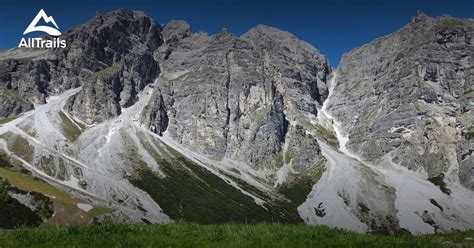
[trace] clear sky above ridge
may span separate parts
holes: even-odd
[[[129,0],[113,1],[107,0],[59,1],[8,0],[1,1],[0,18],[0,49],[5,49],[17,46],[22,36],[23,32],[41,8],[45,10],[49,16],[53,16],[61,31],[64,31],[75,25],[84,23],[94,16],[96,12],[107,12],[119,8],[125,8],[144,11],[162,25],[173,19],[181,19],[187,21],[192,27],[194,31],[203,31],[213,34],[220,31],[225,24],[231,32],[240,35],[258,24],[264,24],[291,32],[301,39],[307,41],[321,51],[330,61],[333,66],[337,66],[342,55],[347,52],[376,38],[390,33],[400,28],[408,23],[417,10],[421,10],[431,16],[439,16],[445,14],[461,18],[474,18],[474,0],[401,0],[397,1],[371,0],[275,0],[271,1],[257,0],[216,0],[196,1],[172,0],[161,1]]]

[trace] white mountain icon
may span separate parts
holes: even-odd
[[[24,35],[32,32],[39,31],[44,32],[48,34],[53,36],[57,36],[61,35],[61,32],[57,29],[59,29],[57,24],[52,16],[47,16],[47,15],[43,9],[41,9],[24,32]],[[47,23],[52,23],[56,28],[56,29],[52,27],[48,26],[36,26],[40,20],[41,18]]]

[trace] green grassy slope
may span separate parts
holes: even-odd
[[[66,138],[71,142],[74,142],[80,135],[85,127],[81,124],[76,122],[72,119],[67,116],[63,111],[59,111],[59,117],[60,117],[63,123],[62,122],[63,133]]]
[[[470,238],[474,237],[474,231],[461,232],[442,235],[414,236],[390,236],[358,234],[324,227],[314,227],[301,225],[257,224],[253,225],[239,224],[203,225],[184,223],[176,223],[167,225],[115,225],[111,224],[80,226],[65,228],[54,228],[18,229],[11,231],[0,231],[0,247],[431,247],[474,247],[474,241]]]
[[[138,169],[138,173],[129,179],[132,184],[148,193],[159,205],[168,216],[175,220],[181,220],[204,224],[211,224],[231,222],[249,223],[264,222],[272,222],[295,223],[302,221],[297,212],[297,205],[284,202],[275,202],[268,200],[269,204],[264,207],[257,205],[252,198],[244,194],[209,171],[192,162],[158,140],[151,138],[142,138],[142,145],[155,159],[166,178],[153,172],[145,165]],[[253,192],[257,190],[241,182],[241,186]]]

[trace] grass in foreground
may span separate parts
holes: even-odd
[[[302,225],[258,224],[251,225],[242,224],[201,225],[180,222],[166,225],[147,225],[111,224],[80,226],[65,228],[24,228],[11,231],[0,231],[0,247],[431,247],[473,247],[474,241],[470,238],[474,237],[474,231],[461,232],[442,235],[412,236],[399,236],[367,235],[333,229],[324,226],[316,227]]]

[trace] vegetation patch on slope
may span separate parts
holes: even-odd
[[[12,116],[5,118],[0,119],[0,125],[7,123],[14,120],[20,116],[21,115],[14,115],[16,116]]]
[[[120,70],[122,63],[115,63],[110,66],[103,69],[94,73],[95,76],[99,79],[104,80],[111,76]]]
[[[474,126],[471,126],[467,131],[465,135],[466,139],[470,140],[470,139],[474,138]]]
[[[279,192],[283,194],[286,197],[297,205],[300,205],[305,202],[307,197],[312,190],[313,186],[318,182],[322,175],[326,167],[322,164],[312,166],[305,171],[295,175],[290,175],[286,183],[279,187]]]
[[[279,151],[281,152],[279,152],[275,154],[273,159],[272,164],[273,167],[279,169],[277,168],[281,168],[284,164],[285,162],[284,160],[284,156],[283,152]]]
[[[442,173],[438,175],[433,177],[428,178],[429,181],[440,188],[441,191],[446,194],[450,195],[451,191],[447,186],[445,182],[444,181],[444,173],[443,175]]]
[[[57,204],[59,204],[60,208],[51,219],[48,220],[47,224],[52,224],[65,225],[86,223],[94,217],[111,211],[110,209],[98,207],[94,207],[91,211],[85,212],[77,207],[77,203],[85,203],[79,199],[74,198],[65,192],[58,189],[36,178],[26,175],[25,174],[0,167],[0,177],[5,179],[10,184],[22,190],[39,193],[52,199]]]
[[[328,144],[334,147],[338,147],[339,143],[336,136],[334,132],[319,124],[313,124],[307,120],[303,120],[302,123],[303,127],[307,128],[309,130],[314,132],[316,136],[320,138]],[[297,125],[297,129],[301,129],[301,127]]]
[[[212,223],[239,222],[250,223],[266,221],[271,222],[301,222],[296,210],[291,214],[285,212],[268,210],[256,204],[252,198],[246,195],[206,169],[192,162],[156,139],[153,143],[145,143],[144,146],[155,159],[166,176],[163,177],[146,168],[141,168],[139,175],[130,178],[131,183],[148,193],[158,203],[165,213],[173,219],[207,224]]]
[[[430,203],[431,203],[435,206],[442,211],[444,211],[443,207],[440,205],[439,204],[436,200],[432,199],[430,199]]]
[[[268,194],[263,192],[257,188],[249,184],[242,179],[236,177],[231,175],[226,175],[231,179],[239,185],[239,187],[255,196],[256,196],[265,201],[264,208],[270,213],[276,216],[280,216],[281,217],[272,220],[272,222],[297,223],[303,222],[297,211],[299,204],[291,200],[279,196],[277,197],[273,196],[273,197]],[[284,221],[280,220],[282,216],[286,216]]]
[[[6,232],[0,232],[0,244],[4,247],[135,247],[365,247],[424,247],[428,248],[447,247],[474,247],[474,231],[459,232],[446,234],[415,236],[406,235],[394,236],[367,234],[360,234],[330,228],[323,226],[316,227],[303,225],[261,224],[240,224],[202,225],[179,222],[165,225],[152,225],[108,224],[58,228],[23,228]]]
[[[0,168],[2,167],[7,168],[11,168],[13,167],[11,163],[10,163],[8,158],[6,154],[5,153],[0,151]]]
[[[16,190],[15,188],[11,186],[8,182],[0,178],[0,229],[9,229],[18,227],[23,226],[32,226],[30,227],[38,226],[43,222],[40,216],[32,210],[26,206],[22,204],[16,199],[9,195],[9,191]]]
[[[2,87],[2,91],[11,99],[17,102],[24,102],[24,101],[19,94],[18,90],[16,89],[11,89],[4,87]]]
[[[462,27],[464,25],[463,21],[458,19],[452,18],[444,18],[440,20],[441,24],[450,27]]]
[[[29,162],[31,162],[33,158],[34,152],[34,147],[29,144],[28,140],[18,135],[14,134],[10,132],[7,132],[7,133],[1,136],[0,137],[0,138],[4,138],[7,142],[8,148],[11,151],[19,157]]]
[[[76,122],[75,122],[66,115],[63,111],[59,111],[59,115],[62,121],[63,125],[62,124],[63,132],[64,136],[71,142],[74,142],[81,135],[83,127],[81,130],[82,125]]]

